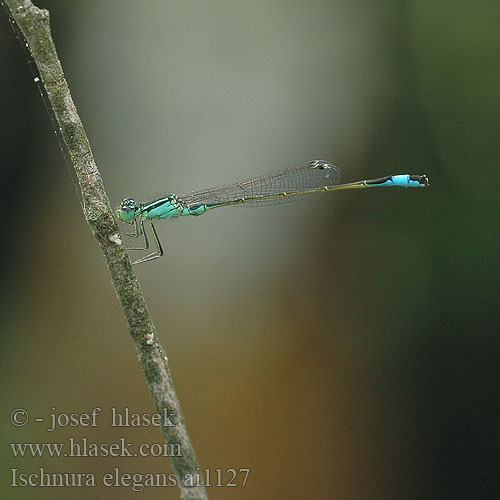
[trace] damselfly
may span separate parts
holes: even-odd
[[[192,215],[198,216],[212,209],[227,206],[263,206],[296,200],[311,194],[346,189],[399,186],[400,187],[424,187],[429,185],[426,175],[392,175],[372,180],[364,180],[340,185],[340,169],[326,160],[314,160],[303,165],[289,168],[252,178],[244,181],[212,188],[208,188],[181,195],[170,194],[147,203],[138,203],[132,198],[123,198],[117,215],[121,221],[135,224],[135,233],[123,233],[128,236],[143,237],[144,247],[127,248],[131,250],[149,250],[149,243],[144,226],[145,221],[149,222],[156,246],[156,251],[133,262],[137,264],[158,258],[164,254],[162,246],[153,223],[160,219]]]

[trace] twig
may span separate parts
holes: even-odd
[[[166,353],[160,344],[141,289],[119,236],[119,230],[92,153],[89,142],[69,91],[50,32],[48,11],[38,8],[29,0],[0,0],[6,11],[17,36],[21,38],[27,50],[29,59],[36,67],[36,75],[48,110],[68,161],[75,170],[82,197],[84,215],[101,248],[111,275],[113,286],[122,305],[132,338],[135,344],[141,366],[157,412],[163,416],[166,411],[169,417],[161,428],[166,444],[180,446],[180,456],[170,457],[172,466],[176,475],[182,498],[195,500],[208,499],[204,486],[190,486],[185,483],[186,478],[198,477],[199,471],[194,451],[188,436],[168,365]]]

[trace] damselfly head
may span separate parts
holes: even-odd
[[[124,222],[131,222],[134,217],[136,212],[138,208],[135,202],[132,198],[123,198],[121,202],[120,207],[117,213],[119,219]]]

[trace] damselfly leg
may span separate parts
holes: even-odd
[[[142,236],[144,245],[143,247],[124,247],[128,250],[148,250],[150,247],[148,238],[144,226],[144,221],[138,221],[136,218],[134,221],[135,228],[135,232],[130,233],[126,232],[122,232],[121,235],[137,238]],[[135,264],[146,262],[160,257],[164,255],[163,249],[159,239],[152,221],[148,221],[150,222],[151,231],[153,235],[156,246],[156,250],[150,254],[147,255],[131,263],[134,265]]]

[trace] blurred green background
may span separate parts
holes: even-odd
[[[500,161],[500,2],[475,2],[226,1],[38,1],[36,5],[50,9],[53,33],[66,76],[113,204],[126,195],[144,201],[169,192],[182,192],[234,181],[323,157],[342,167],[344,182],[396,173],[428,174],[432,186],[425,190],[381,190],[333,193],[298,203],[250,210],[228,209],[157,226],[168,256],[136,269],[170,363],[187,424],[201,468],[251,468],[245,488],[208,488],[211,499],[395,499],[498,498],[499,307],[500,303],[498,176]],[[93,472],[97,478],[117,467],[123,472],[170,472],[168,458],[13,458],[9,442],[64,442],[73,435],[95,442],[162,442],[157,428],[109,428],[110,407],[152,413],[152,405],[103,260],[82,216],[77,197],[37,89],[4,12],[0,11],[0,162],[2,212],[1,363],[2,498],[179,498],[177,488],[149,488],[137,493],[130,488],[10,488],[13,467],[23,472]],[[64,428],[50,433],[34,417],[48,418],[53,408],[62,413],[88,413],[96,406],[104,410],[98,429]],[[9,424],[11,410],[25,407],[32,420],[20,429]]]

